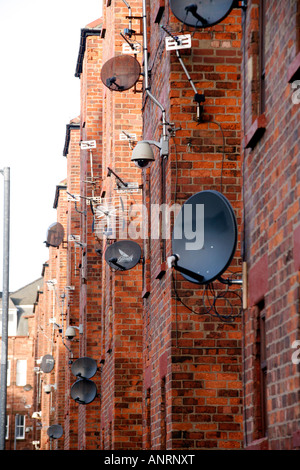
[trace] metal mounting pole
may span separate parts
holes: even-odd
[[[8,318],[9,296],[9,241],[10,219],[10,168],[5,168],[0,171],[4,177],[4,215],[3,238],[3,281],[2,304],[2,321],[1,356],[1,372],[0,395],[0,450],[5,450],[6,420],[7,388],[7,367],[8,345]]]

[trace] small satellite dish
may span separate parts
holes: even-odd
[[[63,433],[63,429],[61,425],[57,424],[53,425],[52,424],[49,428],[48,426],[47,432],[48,436],[53,439],[58,439],[62,437]]]
[[[80,378],[72,385],[71,390],[71,396],[77,403],[85,405],[91,403],[95,398],[97,394],[97,390],[96,386],[94,382],[88,379],[82,378]]]
[[[210,190],[197,193],[188,199],[183,205],[175,221],[172,237],[172,249],[174,254],[179,256],[179,260],[176,263],[175,267],[188,281],[200,284],[207,284],[220,277],[230,264],[236,250],[237,238],[237,225],[234,212],[227,198],[219,192]]]
[[[97,363],[94,359],[87,357],[82,357],[73,362],[73,363],[71,367],[71,370],[73,374],[77,377],[85,378],[88,379],[94,376],[97,370]]]
[[[133,268],[140,261],[141,257],[141,249],[138,243],[130,240],[122,240],[124,241],[119,241],[112,244],[107,247],[105,253],[105,260],[112,268],[122,270],[129,270]]]
[[[24,385],[23,389],[24,391],[28,391],[32,390],[32,385],[31,384],[28,384]]]
[[[131,88],[135,85],[139,78],[141,73],[141,68],[139,63],[136,58],[126,55],[120,55],[114,57],[106,62],[103,66],[101,70],[101,79],[104,85],[113,91],[117,91],[121,92]]]
[[[55,361],[54,360],[53,356],[49,354],[44,355],[41,362],[41,368],[44,373],[49,373],[53,370]]]
[[[230,13],[234,6],[236,0],[170,0],[170,7],[176,18],[186,25],[198,28],[204,28],[212,26],[220,22]]]
[[[60,247],[58,246],[62,243],[64,236],[64,230],[63,226],[59,223],[54,223],[49,226],[47,233],[46,241],[45,242],[47,247],[51,246],[54,247]]]

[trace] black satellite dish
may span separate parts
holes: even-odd
[[[139,78],[141,73],[141,68],[139,63],[136,58],[129,55],[120,55],[114,57],[106,62],[103,66],[101,70],[101,79],[104,85],[113,91],[117,91],[121,92],[131,88],[135,85]]]
[[[212,26],[220,22],[230,13],[234,6],[236,0],[170,0],[170,6],[172,11],[176,18],[186,25],[198,28],[204,28]]]
[[[112,244],[107,247],[105,253],[105,260],[112,268],[122,270],[129,270],[133,268],[140,261],[141,257],[141,249],[138,243],[130,240],[122,240],[124,241],[119,241]]]
[[[50,438],[54,439],[58,439],[62,437],[63,433],[63,429],[61,425],[57,424],[56,425],[52,425],[47,429],[47,433]]]
[[[85,405],[91,403],[95,398],[97,394],[97,390],[96,386],[94,382],[88,379],[82,378],[80,378],[72,385],[71,390],[71,396],[77,403]]]
[[[49,354],[44,355],[41,362],[41,368],[44,373],[49,373],[53,370],[55,361],[54,360],[53,356]]]
[[[237,238],[237,225],[234,212],[227,198],[217,191],[207,190],[198,193],[189,198],[183,205],[175,221],[172,237],[172,248],[174,255],[180,256],[174,267],[189,281],[200,284],[207,284],[220,277],[230,264],[236,250]]]
[[[63,226],[59,223],[54,223],[49,226],[47,233],[46,241],[45,242],[47,247],[51,246],[54,247],[59,247],[63,240],[64,236],[64,230]]]
[[[94,376],[97,370],[97,363],[94,359],[87,357],[82,357],[73,362],[73,363],[71,367],[71,370],[73,374],[77,377],[85,378],[88,379]]]

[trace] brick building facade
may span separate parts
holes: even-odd
[[[243,80],[245,85],[242,115],[244,124],[243,158],[244,164],[244,179],[245,258],[248,266],[248,308],[245,312],[245,445],[254,448],[285,449],[299,448],[299,361],[292,360],[299,337],[299,144],[300,138],[298,122],[300,109],[294,98],[295,90],[293,84],[299,77],[299,22],[300,2],[287,0],[281,3],[266,1],[249,1],[245,23]]]
[[[33,314],[37,291],[42,284],[42,277],[10,294],[9,299],[8,324],[7,391],[6,403],[7,409],[7,418],[5,448],[8,450],[17,450],[34,449],[35,433],[34,435],[35,421],[32,417],[34,398],[34,381],[35,377],[34,368],[34,358],[32,354],[35,338],[33,328]],[[2,293],[0,293],[0,337],[2,332]]]
[[[37,360],[50,351],[46,340],[50,337],[56,365],[50,374],[41,373],[41,382],[56,385],[49,397],[42,387],[36,389],[37,409],[42,411],[41,448],[126,450],[151,449],[231,449],[252,448],[287,449],[299,447],[299,366],[290,360],[299,327],[299,135],[296,125],[299,108],[294,102],[292,83],[299,78],[299,1],[285,0],[284,16],[276,2],[248,1],[244,10],[239,1],[224,20],[209,28],[187,28],[174,16],[167,0],[125,2],[120,0],[103,3],[103,17],[82,29],[75,76],[80,79],[80,116],[67,124],[64,154],[67,159],[67,178],[56,188],[55,199],[58,220],[66,231],[60,247],[49,247],[49,259],[43,268],[44,287],[38,296],[35,314]],[[206,189],[222,193],[230,202],[236,217],[238,229],[237,250],[224,278],[243,278],[243,289],[216,281],[207,286],[191,283],[166,263],[172,252],[171,238],[162,236],[162,217],[155,211],[157,207],[181,205],[192,195]],[[98,370],[92,380],[98,389],[95,399],[87,405],[77,403],[69,394],[75,379],[71,365],[80,357],[94,358]],[[110,60],[126,54],[139,62],[142,72],[137,82],[127,90],[109,87],[114,76],[100,75]],[[141,260],[130,270],[113,269],[105,257],[107,250],[120,239],[134,240],[141,249]],[[162,158],[156,145],[152,145],[155,159],[149,168],[141,170],[131,162],[132,150],[140,139],[159,142],[163,135],[168,142],[168,156]],[[166,49],[166,38],[183,34],[191,35],[191,47],[177,51]],[[52,424],[61,424],[64,433],[61,439],[50,439],[46,431]],[[68,325],[80,328],[75,340],[69,341],[63,335]],[[61,329],[54,330],[49,320],[54,312]],[[48,288],[50,279],[56,279],[56,298]],[[203,98],[198,108],[193,85]],[[135,30],[125,41],[124,31]],[[84,147],[86,142],[96,143],[91,149]]]

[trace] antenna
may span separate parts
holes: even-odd
[[[191,44],[191,39],[188,43],[186,40],[186,36],[184,36],[184,40],[179,38],[181,36],[174,36],[170,33],[166,27],[162,25],[161,28],[173,39],[174,43],[171,43],[171,48],[175,50],[180,63],[190,83],[195,94],[194,96],[194,100],[197,104],[197,119],[196,117],[197,122],[201,122],[202,118],[203,110],[203,105],[201,105],[205,100],[204,94],[199,94],[194,84],[182,59],[180,54],[179,49],[186,48]],[[170,41],[165,43],[169,45],[169,46],[166,50],[170,50]]]
[[[91,175],[90,182],[92,185],[92,198],[94,198],[94,188],[95,182],[93,174],[93,160],[92,149],[96,148],[96,142],[95,140],[91,140],[89,141],[81,141],[80,144],[81,149],[87,149],[89,150],[90,158],[90,167]]]
[[[40,369],[45,373],[49,373],[53,370],[55,362],[55,361],[52,355],[48,354],[46,354],[42,359]]]
[[[90,403],[96,398],[97,394],[97,388],[94,382],[88,379],[83,378],[80,378],[72,385],[71,390],[71,397],[79,404],[85,405]]]
[[[170,7],[176,18],[184,24],[190,26],[197,28],[207,28],[219,23],[227,17],[236,4],[236,0],[170,0]]]
[[[112,244],[107,247],[105,253],[105,259],[109,266],[117,270],[125,271],[131,269],[137,265],[141,258],[141,249],[138,243],[134,242],[130,240],[122,240],[124,241],[119,241]]]
[[[140,76],[141,72],[141,68],[139,63],[136,58],[131,56],[125,55],[120,55],[112,58],[106,62],[103,66],[101,70],[101,79],[104,85],[112,91],[117,91],[121,92],[129,89],[133,87],[137,82]]]
[[[63,240],[64,236],[64,229],[62,225],[60,223],[56,222],[56,223],[51,224],[48,229],[45,243],[47,247],[51,246],[52,247],[59,247]]]
[[[51,425],[47,430],[47,434],[50,438],[54,439],[58,439],[62,437],[63,433],[63,429],[61,425],[57,424],[53,425]]]
[[[207,284],[217,279],[221,282],[229,284],[229,281],[223,280],[222,275],[230,264],[235,253],[237,242],[237,225],[234,212],[227,198],[217,191],[209,190],[197,193],[188,199],[183,205],[175,221],[172,237],[172,248],[173,254],[168,260],[168,264],[180,272],[188,281],[198,284]],[[232,284],[241,282],[230,281]]]
[[[88,379],[92,378],[95,374],[97,371],[97,363],[94,359],[87,357],[82,357],[73,362],[73,363],[71,367],[71,370],[73,374],[77,377]]]

